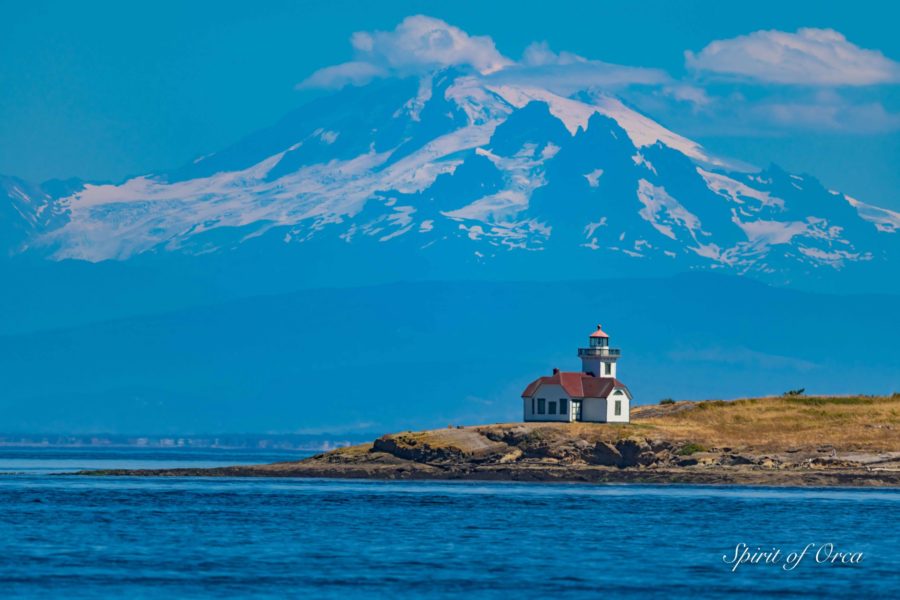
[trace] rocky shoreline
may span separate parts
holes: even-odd
[[[900,487],[900,434],[892,422],[868,423],[854,442],[846,442],[840,426],[824,415],[831,435],[796,436],[797,440],[818,439],[817,443],[791,445],[788,438],[754,441],[753,431],[716,426],[717,418],[730,419],[746,429],[736,405],[682,402],[670,406],[635,409],[635,421],[626,425],[575,423],[526,423],[460,427],[384,435],[371,443],[343,448],[294,462],[204,469],[116,470],[84,472],[80,475],[179,477],[288,477],[402,480],[474,480],[540,482],[724,484],[783,486],[841,486]],[[780,399],[764,399],[756,415],[782,409],[786,412],[792,405]],[[886,414],[896,415],[897,398],[882,398],[891,403]],[[733,438],[734,445],[720,442]]]

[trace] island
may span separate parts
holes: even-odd
[[[540,482],[732,484],[786,486],[900,486],[900,393],[889,396],[793,396],[704,401],[664,401],[658,405],[633,407],[631,423],[535,422],[449,427],[425,431],[407,431],[385,435],[369,443],[336,449],[301,460],[263,465],[178,469],[82,471],[80,475],[136,476],[357,478],[393,480],[478,480]]]

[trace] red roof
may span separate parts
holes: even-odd
[[[531,397],[542,384],[560,385],[571,398],[606,398],[616,388],[628,389],[622,382],[615,378],[597,377],[581,372],[559,372],[549,376],[541,377],[530,383],[522,393],[522,397]]]
[[[592,333],[589,337],[592,338],[608,338],[609,336],[608,334],[603,331],[600,324],[598,324],[597,327],[596,331]]]

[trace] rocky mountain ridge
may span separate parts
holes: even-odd
[[[272,127],[174,171],[136,177],[119,184],[61,182],[38,187],[10,178],[3,179],[2,237],[7,255],[96,262],[250,252],[293,263],[305,277],[304,265],[325,252],[353,280],[359,255],[370,256],[366,264],[404,262],[411,272],[438,278],[470,277],[489,272],[493,276],[524,277],[557,264],[568,272],[604,277],[634,267],[653,275],[700,268],[747,273],[778,284],[804,277],[837,277],[855,269],[877,278],[897,256],[900,215],[824,188],[814,177],[789,173],[773,165],[761,170],[713,155],[699,144],[669,130],[607,94],[581,94],[570,99],[535,87],[488,84],[463,72],[449,70],[422,77],[350,87],[302,107]]]

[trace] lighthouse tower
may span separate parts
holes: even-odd
[[[589,337],[589,345],[578,349],[578,355],[582,361],[582,372],[601,378],[616,378],[616,363],[620,356],[620,349],[609,347],[609,337],[598,324],[596,330]]]

